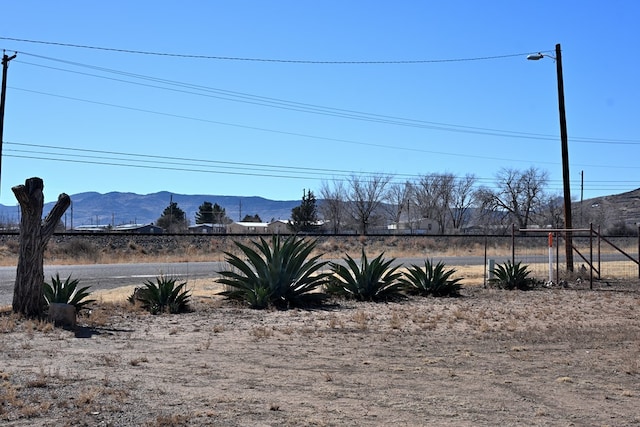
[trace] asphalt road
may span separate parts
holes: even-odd
[[[184,280],[202,278],[215,277],[217,271],[223,269],[224,262],[209,262],[183,263],[153,263],[119,264],[64,265],[45,265],[44,269],[45,281],[49,281],[57,273],[63,281],[69,276],[80,281],[80,286],[91,286],[90,290],[105,290],[130,285],[142,285],[147,279],[152,279],[161,274],[167,274]],[[11,305],[16,274],[16,266],[10,267],[0,267],[0,306]]]
[[[90,290],[106,290],[129,285],[142,285],[146,280],[153,279],[159,275],[164,274],[184,280],[217,277],[217,272],[229,267],[225,262],[183,262],[179,263],[152,263],[118,264],[64,265],[44,265],[45,282],[57,273],[63,280],[70,276],[80,281],[80,286],[91,286]],[[16,273],[16,266],[10,267],[0,267],[0,306],[11,305]],[[467,256],[465,257],[447,257],[433,258],[434,262],[442,261],[449,267],[468,265],[484,265],[484,256]],[[424,258],[401,258],[394,261],[408,266],[412,264],[424,265]],[[622,260],[626,259],[620,254],[603,254],[602,260]],[[546,262],[548,258],[544,255],[527,257],[527,262]],[[495,258],[496,263],[504,263],[508,258]]]
[[[182,262],[180,263],[152,263],[118,264],[64,265],[45,265],[44,270],[45,281],[49,281],[57,273],[63,281],[69,276],[80,281],[80,286],[91,286],[90,291],[101,290],[106,290],[129,285],[142,285],[146,280],[153,279],[162,273],[185,280],[201,278],[212,278],[217,276],[217,272],[229,267],[225,262]],[[16,274],[16,266],[10,267],[0,267],[0,306],[11,305]],[[441,257],[433,261],[443,261],[447,266],[466,265],[484,265],[484,257]],[[423,265],[425,258],[404,258],[395,260],[395,263]],[[504,260],[497,260],[497,262],[504,262]]]

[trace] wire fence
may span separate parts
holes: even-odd
[[[568,245],[565,230],[526,230],[513,236],[514,259],[528,265],[533,274],[537,278],[543,278],[554,283],[558,283],[562,280],[636,280],[640,279],[640,241],[638,237],[616,236],[604,236],[595,229],[578,229],[571,232]],[[567,260],[567,245],[570,249],[573,259],[573,271],[569,270]]]
[[[574,230],[572,234],[574,272],[567,271],[564,232],[541,230],[513,231],[511,235],[333,235],[307,236],[317,240],[317,251],[326,260],[342,259],[346,254],[358,260],[363,249],[370,259],[383,252],[385,257],[398,259],[402,264],[421,264],[427,259],[442,261],[447,265],[455,268],[468,279],[467,283],[481,284],[488,279],[492,268],[507,261],[520,262],[529,268],[532,277],[538,280],[558,283],[562,280],[595,280],[640,281],[640,269],[639,265],[640,241],[638,237],[604,236],[594,230]],[[182,235],[106,234],[92,234],[63,233],[55,235],[49,245],[48,253],[53,255],[53,262],[64,256],[80,259],[89,252],[95,255],[89,259],[93,262],[106,262],[106,257],[116,257],[124,254],[129,261],[134,260],[141,262],[150,261],[159,254],[166,258],[178,257],[180,261],[223,261],[225,251],[236,249],[233,242],[239,240],[246,243],[264,236],[238,235],[216,235],[186,234]],[[0,234],[0,248],[4,248],[3,253],[17,253],[19,236],[15,234]],[[552,246],[549,245],[549,233],[552,234]]]

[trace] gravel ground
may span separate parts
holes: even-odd
[[[255,311],[235,305],[216,296],[216,283],[200,283],[191,314],[153,316],[117,301],[115,294],[103,295],[89,317],[81,317],[75,330],[54,329],[50,324],[21,319],[7,312],[0,316],[0,423],[9,426],[132,426],[214,425],[235,426],[373,426],[400,425],[479,426],[514,425],[626,426],[640,423],[640,291],[637,283],[587,288],[576,286],[565,289],[538,289],[526,292],[465,287],[461,299],[418,298],[396,303],[339,302],[322,310]]]

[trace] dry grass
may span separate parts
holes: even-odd
[[[330,310],[244,310],[211,294],[195,299],[195,312],[177,316],[152,316],[123,301],[114,291],[78,324],[94,333],[85,339],[74,338],[74,331],[50,331],[36,323],[4,312],[0,351],[0,422],[8,425],[67,422],[76,425],[384,425],[392,423],[407,425],[473,425],[518,424],[523,418],[540,425],[576,424],[608,424],[614,415],[618,426],[640,421],[638,390],[640,322],[636,314],[640,304],[640,291],[630,286],[614,290],[542,289],[526,292],[465,287],[462,298],[412,298],[404,302],[379,304],[345,301]],[[513,405],[514,399],[525,399],[533,405]],[[27,353],[21,350],[26,342],[32,347]],[[119,293],[121,298],[128,296],[130,288]]]
[[[24,319],[4,309],[0,317],[0,425],[230,425],[518,425],[527,420],[526,425],[628,425],[640,422],[640,394],[637,386],[640,375],[640,319],[640,290],[632,283],[597,284],[592,292],[585,283],[572,283],[569,289],[552,288],[523,292],[483,288],[484,266],[458,266],[455,277],[464,277],[463,298],[411,298],[404,302],[379,304],[343,301],[325,310],[252,311],[226,301],[216,294],[223,288],[211,279],[189,280],[195,312],[186,314],[153,316],[126,301],[134,286],[93,293],[98,300],[89,314],[79,318],[77,331],[55,329],[49,323]],[[362,243],[372,252],[385,250],[386,256],[413,256],[437,250],[449,253],[477,253],[478,247],[436,248],[399,238],[383,243],[373,240],[323,241],[320,247],[342,257],[347,250],[357,257]],[[153,255],[133,241],[127,248],[145,258]],[[185,258],[199,256],[194,248]]]

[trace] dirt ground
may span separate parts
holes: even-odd
[[[392,303],[339,302],[322,310],[254,311],[216,297],[217,284],[207,281],[194,285],[193,313],[153,316],[116,301],[129,291],[102,294],[90,316],[81,318],[75,330],[54,329],[50,324],[20,319],[6,311],[0,318],[0,424],[10,426],[133,426],[213,425],[218,426],[513,426],[624,426],[640,424],[640,288],[637,283],[598,284],[593,291],[578,283],[565,288],[541,288],[526,292],[464,286],[461,299],[416,298]]]

